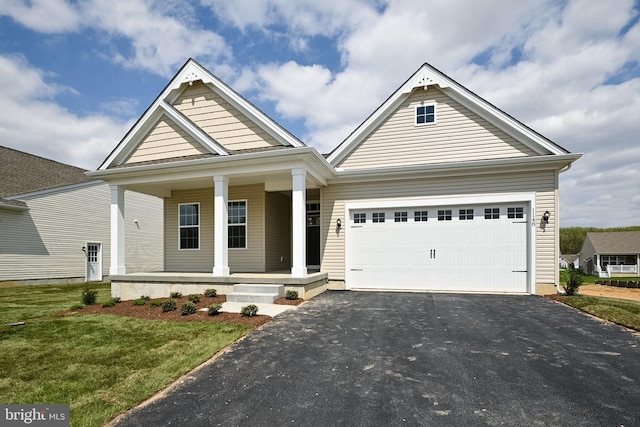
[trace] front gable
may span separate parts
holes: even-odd
[[[554,155],[563,156],[569,152],[545,138],[427,64],[425,64],[415,73],[328,156],[328,161],[340,170],[351,170],[408,167],[407,166],[461,163],[480,161],[496,161]]]
[[[304,147],[305,145],[191,58],[182,68],[99,168],[99,170],[130,166],[150,161],[179,161],[191,156],[227,156],[248,151],[287,147]]]

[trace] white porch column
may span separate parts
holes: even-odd
[[[126,274],[125,261],[125,230],[124,215],[125,211],[124,188],[117,185],[110,185],[111,199],[111,220],[110,245],[111,249],[110,270],[110,275]]]
[[[216,175],[214,178],[214,259],[213,276],[228,276],[230,273],[228,262],[228,176]]]
[[[301,168],[296,168],[291,170],[292,178],[292,220],[293,228],[292,233],[293,239],[291,275],[294,277],[307,277],[306,256],[306,171]]]

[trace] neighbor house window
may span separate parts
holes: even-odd
[[[354,223],[366,223],[366,213],[354,213]]]
[[[407,212],[395,212],[394,215],[394,222],[407,222],[408,219]]]
[[[247,248],[247,205],[246,201],[230,201],[228,204],[228,248],[233,249],[242,249]]]
[[[428,104],[426,105],[417,106],[416,109],[415,124],[418,125],[432,124],[436,123],[436,108],[435,104]]]
[[[385,221],[385,213],[383,212],[374,212],[372,215],[372,222],[375,223],[384,223]]]
[[[499,213],[499,208],[485,208],[485,219],[499,219],[500,214]]]
[[[414,214],[414,221],[417,222],[426,222],[428,219],[428,211],[415,211]]]
[[[199,236],[200,232],[199,209],[199,203],[193,203],[189,204],[179,204],[179,249],[199,249]]]
[[[474,216],[474,212],[473,209],[460,209],[459,212],[459,220],[473,220]]]
[[[451,221],[452,219],[452,211],[450,210],[438,210],[438,221]]]
[[[518,207],[512,208],[514,207],[509,207],[507,210],[507,214],[509,219],[522,218],[524,217],[524,212],[522,207]]]

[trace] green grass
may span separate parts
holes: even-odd
[[[119,413],[134,406],[206,360],[217,352],[248,332],[251,328],[247,326],[214,322],[177,322],[144,320],[112,315],[82,315],[60,316],[55,313],[81,301],[81,293],[86,284],[72,285],[11,287],[0,289],[0,370],[0,402],[7,404],[70,403],[71,426],[100,426]],[[110,299],[109,284],[91,285],[98,290],[98,305]],[[24,326],[7,326],[15,322],[25,322]]]
[[[633,329],[640,331],[640,303],[634,301],[610,298],[583,295],[581,296],[567,296],[559,298],[561,301],[573,307],[603,319],[614,322]]]
[[[624,277],[601,278],[597,276],[587,275],[583,275],[583,284],[587,285],[590,284],[595,284],[596,281],[601,280],[610,280],[631,281],[638,281],[638,276]],[[569,271],[567,270],[560,270],[560,282],[563,284],[567,282]]]

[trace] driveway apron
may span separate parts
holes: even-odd
[[[286,312],[235,345],[215,361],[198,370],[166,394],[118,419],[117,426],[183,425],[200,426],[282,426],[371,426],[430,425],[435,426],[494,425],[561,426],[640,426],[640,337],[624,328],[598,320],[559,303],[535,296],[471,295],[331,291],[318,296],[297,309]]]

